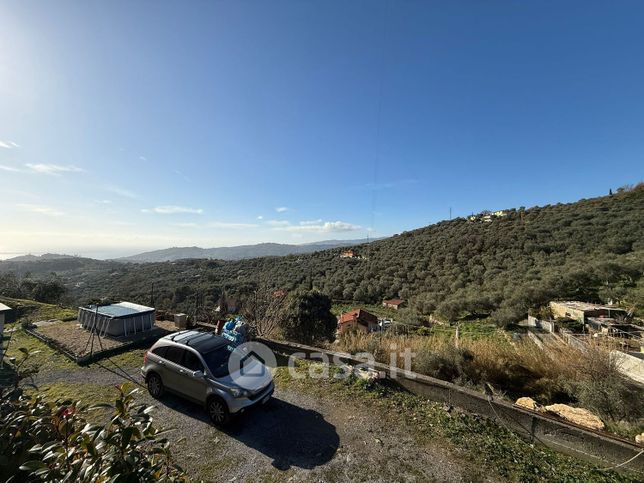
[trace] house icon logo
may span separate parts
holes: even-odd
[[[254,389],[258,383],[270,376],[270,371],[277,366],[276,357],[270,348],[263,344],[258,342],[247,342],[236,347],[230,356],[228,363],[229,373],[235,384],[245,389]]]
[[[265,360],[258,354],[252,351],[243,356],[240,361],[240,371],[241,375],[246,376],[246,375],[259,377],[264,376],[266,370],[265,364]],[[254,361],[260,362],[258,364],[252,362]]]

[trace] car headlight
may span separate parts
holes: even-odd
[[[233,397],[239,397],[241,394],[241,390],[240,388],[232,387],[228,389],[230,390],[229,391]]]
[[[232,396],[237,398],[240,397],[247,397],[251,396],[251,392],[240,388],[238,387],[232,387],[228,389]]]

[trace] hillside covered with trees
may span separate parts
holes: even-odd
[[[501,325],[523,318],[528,310],[534,310],[551,299],[567,298],[588,301],[619,303],[641,314],[644,308],[644,188],[641,184],[631,189],[622,189],[609,196],[582,200],[575,203],[505,210],[502,216],[463,218],[446,221],[357,247],[358,258],[340,258],[341,249],[331,249],[311,254],[260,258],[238,261],[198,260],[143,264],[124,264],[77,258],[71,259],[0,263],[0,294],[14,285],[20,286],[25,277],[40,279],[51,277],[53,271],[68,287],[68,296],[77,302],[103,297],[155,304],[158,308],[183,310],[192,313],[195,306],[214,307],[224,290],[227,297],[242,299],[259,288],[294,290],[316,288],[335,300],[378,303],[384,298],[399,297],[409,301],[407,315],[412,318],[423,318],[432,315],[447,320],[490,315]]]

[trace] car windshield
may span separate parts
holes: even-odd
[[[223,346],[205,353],[202,355],[207,366],[214,377],[219,378],[228,375],[228,362],[232,349],[228,346]]]

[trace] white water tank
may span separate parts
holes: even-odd
[[[187,315],[183,313],[179,313],[174,315],[174,320],[176,328],[181,329],[186,329],[187,327]]]

